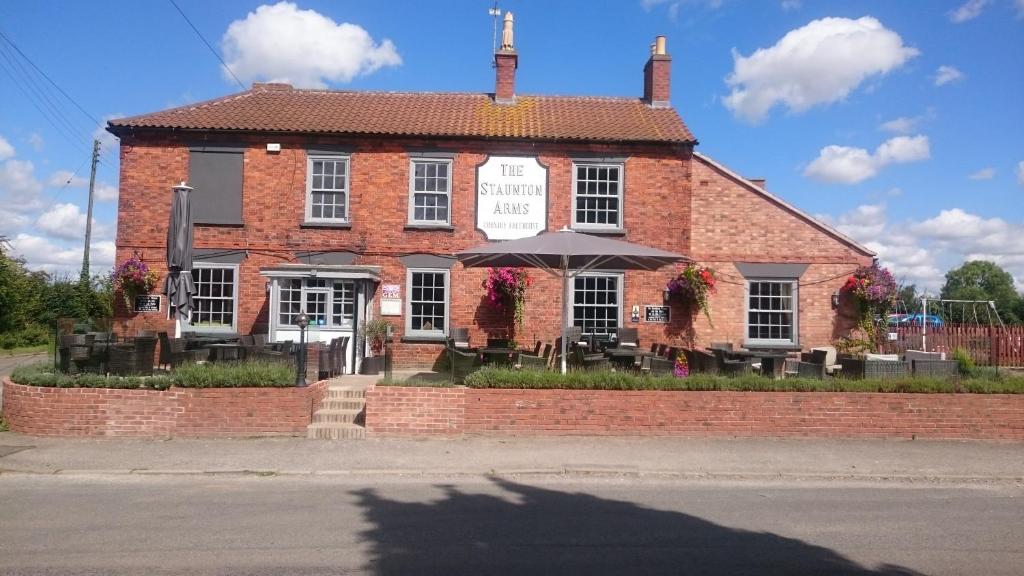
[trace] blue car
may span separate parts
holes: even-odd
[[[935,315],[925,315],[919,313],[915,314],[905,314],[893,315],[888,318],[887,324],[891,326],[921,326],[923,322],[927,322],[927,326],[932,327],[940,327],[944,324],[942,319]]]

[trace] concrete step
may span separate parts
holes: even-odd
[[[365,428],[354,424],[345,424],[330,422],[323,422],[321,423],[314,423],[309,426],[307,432],[307,438],[312,439],[327,439],[331,440],[350,439],[360,439],[365,438]]]
[[[361,409],[320,409],[313,414],[312,421],[314,424],[319,423],[355,423],[362,411]]]
[[[363,410],[366,404],[365,399],[356,399],[352,398],[340,399],[330,399],[328,398],[323,401],[319,409],[336,410]]]
[[[358,398],[360,399],[365,398],[365,389],[356,389],[348,387],[329,387],[326,398],[329,399],[354,399]]]

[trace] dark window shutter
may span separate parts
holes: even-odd
[[[194,150],[190,151],[189,176],[189,184],[195,189],[191,196],[193,220],[197,224],[242,224],[242,198],[243,154],[240,149],[221,150],[208,148],[204,150]]]

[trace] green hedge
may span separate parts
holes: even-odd
[[[11,376],[12,381],[27,385],[47,387],[77,388],[146,389],[165,390],[171,386],[194,388],[269,387],[289,387],[294,385],[295,373],[289,366],[273,362],[241,362],[231,363],[192,365],[183,366],[170,375],[157,375],[148,377],[134,376],[107,376],[89,373],[72,375],[55,372],[52,365],[43,362],[15,368]]]
[[[696,375],[684,378],[639,376],[618,372],[576,372],[564,375],[553,372],[517,371],[502,369],[484,368],[467,376],[464,384],[471,388],[527,389],[716,391],[766,391],[882,392],[925,393],[1024,393],[1024,377],[1007,375],[1003,373],[984,378],[971,378],[948,380],[929,378],[907,378],[895,380],[858,380],[837,378],[823,380],[792,378],[775,380],[753,375],[732,378],[720,376]],[[415,382],[397,383],[393,385],[422,385]]]
[[[50,342],[50,333],[45,327],[37,324],[29,324],[23,329],[11,332],[0,333],[0,349],[9,350],[17,348],[24,348],[45,345]]]

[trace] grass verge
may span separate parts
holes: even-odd
[[[81,388],[142,389],[167,390],[171,385],[189,388],[284,387],[294,386],[294,370],[286,365],[272,362],[241,362],[233,363],[190,365],[181,367],[170,375],[138,376],[109,376],[88,373],[71,375],[55,372],[51,363],[36,363],[16,368],[12,373],[11,380],[20,384],[45,387]]]

